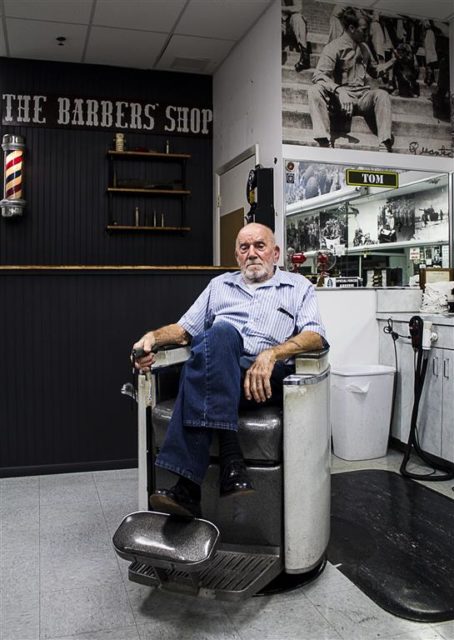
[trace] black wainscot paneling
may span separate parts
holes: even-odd
[[[11,475],[132,466],[136,465],[137,447],[136,413],[134,403],[120,393],[121,386],[132,379],[129,355],[132,343],[148,330],[177,320],[217,272],[206,270],[156,271],[48,271],[27,273],[6,271],[0,276],[0,297],[7,302],[0,315],[0,475]]]

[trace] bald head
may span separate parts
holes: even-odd
[[[264,225],[257,223],[250,223],[243,227],[238,234],[236,241],[235,254],[238,263],[246,283],[263,282],[272,277],[274,273],[274,268],[278,261],[280,252],[279,248],[276,244],[274,235],[271,229]]]

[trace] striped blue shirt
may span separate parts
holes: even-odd
[[[273,277],[260,284],[257,288],[249,289],[242,276],[241,272],[227,273],[214,278],[189,309],[178,322],[191,336],[199,335],[205,328],[218,321],[224,321],[233,325],[242,336],[245,354],[255,356],[263,350],[284,342],[292,336],[306,330],[314,331],[325,338],[325,331],[320,318],[314,287],[304,276],[277,269]]]

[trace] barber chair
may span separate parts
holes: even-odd
[[[138,376],[139,511],[127,515],[113,536],[114,547],[119,556],[130,561],[129,580],[167,590],[226,600],[242,600],[275,584],[288,578],[290,582],[318,574],[324,566],[330,530],[330,443],[328,350],[305,353],[296,358],[295,373],[284,379],[283,407],[265,406],[239,414],[239,435],[243,453],[256,491],[248,496],[219,498],[218,445],[213,441],[210,466],[202,490],[202,518],[184,519],[149,510],[149,497],[156,487],[167,488],[175,484],[175,476],[153,466],[155,456],[163,439],[175,400],[168,397],[170,373],[190,356],[188,346],[159,352],[150,374]]]

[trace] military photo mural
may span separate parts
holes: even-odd
[[[449,82],[449,24],[426,19],[418,19],[316,0],[282,0],[281,28],[282,32],[282,67],[283,143],[311,146],[331,147],[447,157],[453,157],[454,146],[451,119],[451,100]]]

